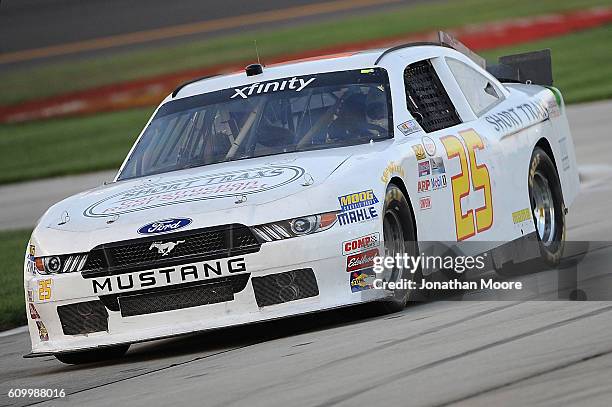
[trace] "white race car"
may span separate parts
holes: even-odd
[[[404,308],[412,290],[374,288],[372,267],[375,256],[405,252],[412,241],[479,241],[492,249],[530,238],[536,239],[544,257],[554,264],[564,248],[565,214],[578,192],[579,184],[573,144],[560,92],[551,86],[550,53],[542,52],[502,58],[499,65],[485,69],[481,59],[442,34],[440,43],[424,43],[324,57],[268,67],[252,64],[243,72],[197,80],[179,87],[159,105],[125,160],[113,182],[63,200],[46,211],[31,236],[23,267],[32,353],[25,357],[52,355],[69,364],[121,356],[131,343],[370,302],[388,312]],[[411,278],[395,267],[383,279]]]

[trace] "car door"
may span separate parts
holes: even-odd
[[[404,71],[404,80],[407,108],[426,134],[412,147],[426,154],[417,154],[418,176],[417,192],[419,203],[424,199],[429,200],[432,210],[429,223],[440,226],[434,227],[437,235],[432,234],[432,240],[467,241],[499,241],[511,238],[510,234],[497,226],[496,219],[504,213],[502,190],[497,182],[501,166],[496,163],[495,144],[479,126],[478,116],[459,85],[457,80],[444,57],[437,57],[408,64]],[[477,107],[480,114],[487,109],[487,100],[483,100]],[[499,92],[497,100],[504,95]]]

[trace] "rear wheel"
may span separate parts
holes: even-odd
[[[551,159],[543,149],[536,147],[532,154],[529,175],[529,193],[532,213],[542,257],[549,265],[557,265],[561,258],[565,243],[565,209],[560,182],[555,166]]]
[[[416,240],[416,229],[414,224],[411,210],[406,198],[400,189],[393,184],[389,184],[386,191],[383,217],[384,255],[394,257],[398,254],[402,256],[406,253],[409,255],[415,255],[418,251],[418,246]],[[396,289],[393,296],[377,304],[383,313],[390,313],[400,311],[405,307],[410,298],[411,291],[407,289]],[[395,267],[391,270],[384,273],[384,280],[396,282],[403,279],[410,280],[415,280],[420,278],[420,269],[413,274],[409,270]]]
[[[94,350],[81,351],[56,354],[55,357],[61,362],[68,364],[82,364],[106,361],[120,358],[128,351],[130,344],[102,348]]]

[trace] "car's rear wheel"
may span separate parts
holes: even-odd
[[[416,236],[416,231],[410,206],[407,201],[402,191],[395,184],[390,184],[386,191],[383,215],[384,255],[394,257],[398,254],[402,256],[406,253],[409,255],[415,255],[418,251],[418,246]],[[381,312],[390,313],[402,310],[410,299],[412,291],[407,289],[396,289],[393,296],[377,304],[381,308]],[[395,266],[392,270],[386,271],[383,278],[385,281],[416,280],[420,277],[420,269],[413,274],[407,269],[401,269]]]
[[[561,258],[565,243],[565,209],[560,182],[555,166],[551,159],[543,149],[536,147],[532,154],[529,175],[529,194],[531,205],[531,209],[536,230],[541,254],[543,259],[550,265],[557,265]]]
[[[55,357],[61,362],[68,364],[82,364],[106,361],[120,358],[128,351],[130,344],[126,345],[120,345],[102,348],[94,350],[80,351],[56,354]]]

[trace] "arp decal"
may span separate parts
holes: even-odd
[[[366,221],[378,217],[378,215],[374,206],[379,202],[372,189],[349,194],[338,197],[340,203],[341,211],[337,216],[340,227],[341,226],[358,222]]]
[[[419,160],[424,160],[426,157],[426,153],[424,148],[422,144],[417,144],[411,146],[415,154],[416,159]]]
[[[212,174],[176,180],[140,185],[108,197],[93,204],[84,211],[84,216],[91,217],[105,217],[182,203],[235,196],[237,194],[245,195],[259,193],[284,186],[297,180],[305,173],[304,169],[298,166],[280,165],[271,165],[260,167]]]
[[[367,235],[359,237],[351,240],[346,241],[342,243],[342,254],[346,256],[347,255],[379,246],[380,242],[380,236],[378,232]]]
[[[38,280],[38,297],[39,301],[46,301],[51,299],[52,295],[52,281],[53,280],[49,279]]]
[[[185,227],[191,224],[192,220],[189,218],[171,218],[173,219],[168,219],[156,221],[145,225],[139,228],[138,231],[139,234],[147,235],[152,234],[158,234],[172,232]]]
[[[441,189],[447,187],[447,182],[446,175],[441,175],[429,178],[417,182],[417,192],[419,193],[431,191]]]
[[[141,289],[157,287],[204,280],[212,278],[232,275],[238,273],[244,273],[248,272],[246,263],[243,257],[218,260],[213,260],[186,265],[156,269],[104,277],[91,279],[93,294],[108,294]]]
[[[372,269],[364,269],[364,270],[352,272],[349,275],[349,282],[351,290],[354,293],[359,292],[373,288],[373,282],[376,276]]]
[[[491,186],[489,171],[486,165],[477,163],[476,150],[481,150],[485,148],[483,140],[474,130],[470,129],[459,133],[465,143],[465,147],[457,136],[447,136],[440,139],[447,153],[448,159],[459,158],[460,173],[451,177],[451,182],[453,194],[454,213],[456,228],[456,236],[459,241],[467,239],[479,232],[487,231],[493,225],[493,212]],[[477,192],[483,190],[484,200],[484,205],[474,210],[470,209],[464,213],[462,207],[461,200],[472,192]]]
[[[402,123],[397,126],[400,131],[406,136],[417,132],[422,130],[419,124],[413,119],[411,119],[407,121]]]
[[[346,271],[351,272],[359,270],[366,268],[371,268],[374,264],[374,258],[379,255],[379,249],[372,249],[365,252],[360,253],[348,256],[347,259]]]
[[[394,163],[396,162],[391,161],[387,166],[383,172],[383,174],[381,178],[381,181],[385,184],[389,182],[389,181],[393,175],[398,175],[404,178],[405,174],[404,170],[401,166],[401,165]]]

